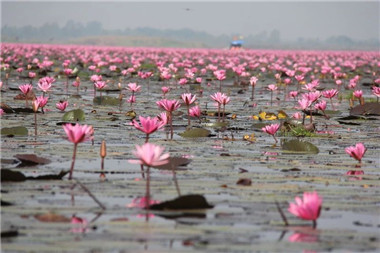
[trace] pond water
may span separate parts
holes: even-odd
[[[34,115],[30,113],[13,113],[1,115],[1,127],[24,126],[29,130],[28,136],[2,136],[1,141],[2,168],[21,172],[28,176],[55,174],[70,168],[73,145],[65,139],[65,134],[60,124],[63,114],[55,110],[55,103],[62,99],[69,100],[69,109],[81,108],[85,113],[85,124],[94,125],[94,142],[79,143],[74,177],[87,187],[107,209],[103,210],[81,187],[70,188],[76,181],[68,181],[67,176],[60,180],[28,180],[24,182],[2,182],[2,201],[12,202],[12,206],[2,206],[2,231],[18,231],[17,236],[2,239],[2,252],[9,252],[209,252],[355,252],[360,251],[375,252],[379,249],[380,209],[379,169],[380,165],[380,138],[379,116],[372,116],[376,119],[356,121],[359,125],[346,125],[339,123],[336,119],[349,115],[349,104],[347,100],[334,100],[338,111],[328,120],[321,116],[314,116],[317,129],[334,133],[300,138],[318,146],[319,154],[290,154],[281,149],[280,141],[275,147],[273,138],[259,130],[257,123],[270,124],[279,120],[261,122],[251,118],[261,111],[277,113],[280,109],[291,115],[297,111],[292,100],[283,101],[283,94],[278,90],[274,95],[275,103],[270,107],[270,94],[265,87],[276,79],[263,75],[256,86],[255,108],[251,106],[250,87],[234,85],[230,79],[223,82],[223,89],[231,98],[231,103],[226,106],[228,127],[224,128],[209,126],[218,118],[205,115],[200,125],[196,119],[192,119],[193,126],[201,126],[211,131],[211,137],[197,138],[183,138],[177,134],[185,131],[187,122],[185,105],[178,110],[183,114],[174,116],[174,140],[167,140],[165,131],[156,132],[149,137],[151,142],[162,146],[173,156],[190,158],[189,165],[179,167],[176,174],[181,194],[202,194],[214,208],[189,212],[151,212],[147,223],[144,209],[128,206],[136,199],[145,195],[145,181],[141,175],[140,167],[128,163],[135,145],[144,143],[146,137],[130,125],[130,117],[124,114],[132,109],[128,103],[123,103],[122,107],[93,105],[91,93],[92,83],[83,80],[80,91],[81,98],[65,95],[64,85],[65,79],[58,79],[49,95],[49,101],[45,114],[38,113],[38,136],[34,137]],[[317,229],[312,229],[311,222],[299,220],[287,211],[288,203],[304,192],[316,190],[323,198],[323,206]],[[161,96],[162,82],[151,81],[149,95],[146,88],[146,81],[131,79],[124,82],[138,81],[143,87],[133,108],[138,116],[155,116],[160,112],[155,103]],[[151,169],[151,188],[152,198],[160,202],[178,197],[172,171]],[[356,169],[357,162],[344,152],[344,148],[359,142],[363,142],[368,149],[363,159],[361,168],[365,175],[347,177],[346,171]],[[24,81],[13,75],[8,81],[9,89],[3,89],[1,96],[2,102],[14,108],[25,106],[25,101],[13,99],[19,92],[16,87]],[[15,154],[34,154],[51,160],[50,164],[20,167],[13,162]],[[42,222],[35,215],[53,213],[70,219],[74,215],[87,221],[85,226],[63,222]],[[219,83],[215,82],[211,87],[204,85],[203,97],[198,95],[198,104],[205,110],[217,110],[209,98]],[[101,179],[99,150],[102,139],[107,141],[107,153],[104,174]],[[288,219],[291,226],[285,227],[275,204],[277,200]],[[185,90],[173,85],[168,97],[178,99]],[[251,179],[252,184],[245,186],[235,184],[241,178]],[[256,139],[252,142],[245,141],[242,137],[254,133]],[[277,138],[281,141],[297,138],[278,134]],[[103,92],[103,96],[119,97],[117,92]],[[323,88],[332,88],[336,84],[325,82]],[[362,86],[365,93],[370,94],[369,88]],[[69,87],[69,93],[76,89]],[[233,120],[231,114],[237,114]]]

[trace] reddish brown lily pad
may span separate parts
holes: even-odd
[[[363,105],[358,105],[354,107],[350,110],[350,115],[380,115],[380,103],[372,102],[368,103],[364,103]]]
[[[42,222],[55,222],[66,223],[71,222],[71,219],[61,215],[49,212],[44,214],[38,214],[33,216],[38,220]]]
[[[14,157],[21,161],[21,164],[18,165],[18,167],[31,166],[37,165],[39,164],[44,165],[42,164],[47,164],[51,162],[51,160],[41,157],[39,157],[34,154],[18,154],[14,156]]]

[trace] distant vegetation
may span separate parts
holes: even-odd
[[[163,30],[146,27],[132,29],[128,28],[115,30],[108,30],[103,28],[101,23],[94,21],[84,24],[70,20],[62,27],[55,23],[47,23],[40,27],[26,26],[20,27],[2,26],[1,33],[3,42],[25,42],[30,43],[69,44],[104,45],[119,46],[164,47],[205,48],[227,48],[233,36],[241,34],[235,34],[215,36],[205,32],[196,31],[189,29],[172,30],[170,29]],[[271,49],[330,49],[334,50],[341,49],[376,50],[380,50],[380,42],[378,38],[367,40],[356,41],[346,36],[336,36],[323,40],[308,38],[296,38],[292,41],[282,41],[280,32],[276,30],[268,32],[264,31],[257,34],[246,34],[244,38],[246,48]]]

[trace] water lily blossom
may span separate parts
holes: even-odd
[[[166,123],[162,121],[161,121],[156,117],[153,118],[149,117],[144,118],[146,117],[139,116],[139,119],[140,123],[139,123],[135,120],[132,121],[133,126],[140,131],[145,133],[146,135],[146,142],[148,142],[149,136],[152,133],[163,127]]]
[[[69,181],[70,179],[71,181],[74,168],[75,161],[76,155],[77,145],[82,142],[93,139],[94,130],[92,126],[85,125],[81,125],[77,124],[74,126],[70,124],[64,124],[63,127],[69,141],[73,143],[74,143],[74,148],[72,162],[69,177]]]
[[[367,149],[362,143],[358,143],[354,146],[352,146],[345,148],[345,152],[352,157],[357,160],[361,163],[361,161]]]
[[[63,102],[56,103],[56,108],[61,111],[63,111],[67,108],[68,104],[68,101],[61,101]]]
[[[266,126],[262,128],[262,131],[270,135],[272,135],[276,143],[278,142],[275,136],[276,132],[279,130],[280,126],[280,124],[273,124],[269,125],[266,125]]]
[[[290,203],[289,206],[288,211],[294,215],[302,219],[307,220],[312,220],[313,222],[313,227],[316,227],[316,221],[319,217],[321,212],[322,200],[322,199],[315,190],[314,192],[305,192],[304,191],[303,196],[302,200],[299,196],[295,197],[295,203]]]

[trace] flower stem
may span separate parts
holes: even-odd
[[[147,173],[146,186],[146,197],[145,195],[146,199],[144,200],[146,200],[145,207],[147,212],[146,215],[146,221],[148,221],[149,217],[150,201],[150,168],[148,165],[147,169]]]
[[[317,224],[316,220],[313,220],[313,228],[315,229],[317,226]]]
[[[188,121],[188,127],[190,127],[190,113],[189,108],[190,110],[189,105],[187,105]]]
[[[37,114],[35,111],[34,115],[35,127],[35,137],[37,137]]]
[[[172,116],[172,112],[169,112],[170,124],[171,137],[171,141],[173,138],[173,123]]]
[[[252,94],[251,99],[253,102],[254,98],[254,86],[252,84]]]
[[[72,178],[72,176],[74,168],[75,161],[76,157],[77,143],[74,143],[74,148],[73,153],[72,162],[70,170],[69,179],[70,181]]]

